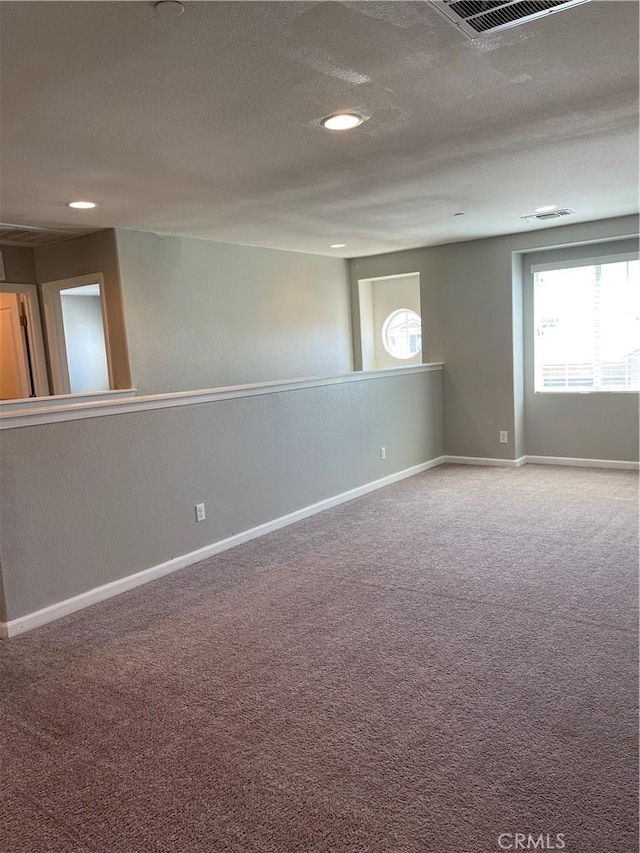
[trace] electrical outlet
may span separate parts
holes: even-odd
[[[386,448],[385,446],[381,446],[380,449],[380,458],[381,460],[385,460],[386,458]]]
[[[203,522],[206,518],[205,505],[204,503],[200,503],[195,505],[195,510],[196,522]]]
[[[501,430],[499,433],[499,442],[502,443],[508,443],[508,431],[506,430]]]

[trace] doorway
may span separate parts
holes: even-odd
[[[37,286],[29,284],[18,284],[4,282],[0,284],[0,400],[15,400],[48,395],[49,391],[42,333],[39,314]]]
[[[46,329],[54,394],[85,393],[104,391],[113,388],[112,370],[106,317],[103,276],[99,273],[86,276],[44,283],[42,287]]]
[[[11,400],[34,396],[33,383],[31,371],[23,312],[18,293],[0,293],[0,400]]]

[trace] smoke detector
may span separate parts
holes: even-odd
[[[475,39],[482,35],[497,32],[589,1],[587,0],[427,0],[427,2],[470,39]]]

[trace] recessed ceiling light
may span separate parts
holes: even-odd
[[[331,130],[345,130],[352,129],[362,124],[364,120],[363,117],[355,113],[340,113],[321,119],[321,125],[325,128]]]
[[[335,244],[330,244],[330,246],[328,247],[335,249],[342,248],[346,247],[347,244],[343,243],[333,243]]]
[[[182,15],[184,11],[184,6],[177,0],[159,0],[154,5],[154,10],[156,14],[166,18],[175,17]]]
[[[558,204],[551,204],[542,206],[534,208],[534,213],[546,213],[554,211],[558,209]]]
[[[75,209],[92,209],[98,207],[97,203],[89,201],[84,201],[80,200],[78,201],[69,202],[68,206]]]

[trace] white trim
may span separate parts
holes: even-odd
[[[484,466],[507,467],[513,468],[522,466],[526,462],[526,457],[521,457],[517,459],[505,459],[481,457],[453,456],[447,455],[443,457],[443,462],[450,464],[460,464]]]
[[[169,408],[213,402],[234,398],[264,395],[296,390],[383,378],[389,378],[395,375],[439,371],[444,367],[442,362],[356,372],[327,377],[316,377],[236,386],[133,397],[126,400],[74,403],[67,406],[46,406],[26,412],[13,411],[0,414],[0,429],[7,429],[103,416],[124,414],[155,409]]]
[[[635,461],[619,460],[609,460],[585,458],[525,455],[516,459],[504,459],[481,457],[453,456],[447,455],[442,457],[442,463],[516,468],[526,464],[534,464],[579,467],[590,467],[631,470],[640,470],[640,463]]]
[[[526,464],[545,464],[549,465],[638,470],[640,463],[634,461],[585,459],[568,457],[525,456],[514,459],[502,459],[482,457],[448,456],[439,457],[368,483],[275,519],[181,556],[85,592],[37,611],[0,624],[0,640],[14,637],[64,617],[99,602],[189,566],[254,539],[403,479],[444,464],[459,464],[516,468]]]
[[[560,395],[571,396],[580,395],[609,394],[636,394],[640,393],[640,388],[618,388],[614,389],[598,388],[580,388],[576,387],[575,389],[559,388],[555,389],[545,388],[538,390],[534,390],[534,395],[552,395],[556,396]]]
[[[31,613],[6,622],[0,622],[0,640],[13,637],[49,623],[99,602],[179,570],[266,534],[405,478],[418,474],[443,463],[445,457],[439,457],[368,483],[267,522],[204,547],[125,577],[98,587]]]
[[[608,255],[600,255],[593,257],[575,259],[537,264],[531,264],[530,269],[532,274],[543,272],[568,269],[586,266],[596,266],[638,260],[638,252],[628,252]]]
[[[363,282],[370,282],[385,281],[389,280],[406,278],[416,276],[420,276],[420,271],[412,271],[414,272],[399,273],[380,276],[368,277],[358,279],[358,283]]]
[[[0,414],[19,414],[36,409],[67,406],[74,404],[80,404],[101,401],[112,401],[116,399],[133,398],[137,392],[135,388],[130,388],[95,392],[79,393],[73,393],[62,395],[41,396],[41,397],[0,401]]]
[[[610,460],[583,458],[548,456],[534,456],[528,455],[523,458],[526,464],[536,464],[566,466],[577,467],[593,467],[614,469],[635,470],[639,470],[640,463],[635,461],[619,460]]]

